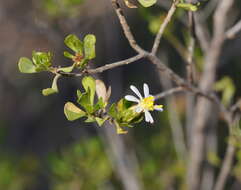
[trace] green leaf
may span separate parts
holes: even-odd
[[[87,119],[84,121],[87,123],[95,122],[96,121],[94,117],[89,115]]]
[[[84,41],[84,48],[85,58],[90,60],[95,58],[96,54],[95,56],[95,49],[96,37],[94,35],[90,34],[89,34],[85,36]]]
[[[73,121],[82,117],[86,115],[86,113],[76,106],[71,102],[67,102],[64,107],[64,113],[66,117],[69,121]]]
[[[82,79],[82,84],[86,92],[90,91],[88,92],[90,92],[90,104],[93,105],[94,103],[95,88],[96,88],[95,82],[94,78],[90,76],[87,76]]]
[[[59,92],[51,88],[47,88],[42,90],[42,94],[45,96],[48,96],[56,93]]]
[[[98,101],[94,106],[94,111],[97,111],[104,108],[104,107],[108,104],[104,102],[102,98],[99,98]]]
[[[52,54],[49,52],[45,53],[47,52],[39,52],[33,51],[32,55],[33,63],[34,63],[36,67],[36,71],[41,72],[39,71],[44,71],[48,70],[48,69],[51,65]]]
[[[182,8],[189,11],[197,11],[198,10],[198,6],[196,5],[195,5],[188,3],[180,3],[176,5],[178,6],[176,7]]]
[[[76,92],[77,96],[77,101],[81,98],[82,94],[80,90],[77,90],[77,94]]]
[[[157,0],[138,0],[139,3],[144,7],[149,7],[155,4]]]
[[[55,93],[58,93],[58,89],[57,82],[59,78],[60,76],[62,76],[57,74],[54,78],[52,83],[52,87],[51,88],[47,88],[42,90],[42,94],[45,96],[48,96]]]
[[[95,117],[95,119],[98,125],[101,126],[105,123],[104,122],[109,118],[107,117],[103,118]]]
[[[116,103],[113,103],[110,107],[108,114],[112,117],[115,118],[117,118],[118,114],[116,110]]]
[[[25,73],[36,73],[36,68],[30,59],[26,58],[27,57],[24,57],[20,58],[20,59],[18,63],[18,67],[20,72]]]
[[[122,129],[119,124],[115,119],[114,122],[114,123],[116,127],[117,134],[127,134],[128,132]]]
[[[64,42],[66,45],[67,46],[75,52],[81,54],[79,55],[83,55],[83,42],[81,42],[79,38],[75,35],[71,34],[69,35],[65,38]]]
[[[70,59],[73,59],[74,57],[75,56],[66,51],[64,51],[64,56]]]
[[[94,108],[93,105],[90,104],[90,95],[89,90],[88,92],[82,93],[80,97],[79,96],[77,102],[83,107],[84,107],[87,113],[92,114],[94,112]]]
[[[62,71],[67,73],[72,72],[73,68],[74,70],[75,64],[71,65],[73,66],[66,67],[62,67],[57,70]]]
[[[216,90],[222,92],[222,103],[226,105],[229,105],[230,103],[231,102],[236,90],[235,87],[235,86],[231,78],[226,76],[224,77],[220,80],[216,82],[214,87],[215,89]]]

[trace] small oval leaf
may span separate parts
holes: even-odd
[[[94,36],[95,35],[89,34],[85,36],[84,41],[84,48],[85,58],[90,60],[95,58],[95,49],[96,37]]]
[[[18,63],[18,67],[20,72],[23,73],[36,73],[36,68],[34,64],[33,64],[31,60],[25,57],[24,57],[20,58],[20,59]]]
[[[65,38],[64,42],[66,45],[67,46],[75,52],[80,54],[83,55],[83,44],[80,40],[76,35],[71,34],[69,35]]]
[[[149,7],[155,4],[157,0],[138,0],[141,5],[145,7]]]
[[[69,121],[73,121],[82,117],[86,115],[84,111],[83,111],[72,103],[73,102],[67,102],[64,107],[64,113],[66,117]]]

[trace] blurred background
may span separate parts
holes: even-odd
[[[117,135],[113,127],[107,125],[101,128],[79,122],[68,122],[64,115],[63,108],[66,101],[75,101],[76,90],[80,88],[81,78],[60,78],[59,85],[60,93],[47,97],[42,96],[41,90],[51,85],[52,75],[47,73],[29,74],[22,74],[18,71],[17,62],[21,56],[31,57],[32,51],[50,51],[54,53],[54,65],[67,66],[71,64],[68,59],[63,57],[63,51],[68,49],[63,42],[64,38],[69,34],[75,34],[81,38],[90,33],[97,36],[97,57],[91,66],[95,67],[121,60],[135,55],[124,36],[117,18],[109,0],[24,0],[0,0],[0,156],[0,190],[90,190],[94,189],[103,190],[112,190],[125,189],[129,190],[148,189],[185,189],[185,181],[186,169],[185,165],[186,149],[188,145],[188,137],[185,133],[187,120],[185,112],[185,97],[183,93],[160,101],[165,107],[163,113],[154,113],[155,124],[151,125],[142,123],[134,128],[129,129],[129,133],[123,136]],[[130,92],[129,86],[133,84],[141,89],[144,82],[148,83],[152,94],[156,94],[171,87],[172,83],[159,73],[152,64],[144,59],[130,65],[117,68],[96,76],[112,87],[112,101],[116,101]],[[150,8],[128,9],[122,4],[126,16],[136,39],[144,49],[150,50],[156,32],[170,5],[171,0],[159,0],[157,6]],[[158,55],[164,63],[168,65],[181,76],[185,76],[185,63],[181,54],[187,46],[187,16],[185,11],[181,10],[176,13],[176,20],[172,22],[168,28],[162,41]],[[225,44],[218,69],[218,78],[225,76],[232,78],[235,89],[235,98],[241,95],[240,76],[241,68],[241,37],[240,35]],[[227,128],[221,123],[216,122],[210,119],[210,124],[224,126],[215,131],[216,136],[211,141],[212,151],[207,161],[207,165],[211,167],[210,179],[215,176],[225,149],[225,138],[227,134]],[[231,189],[239,189],[241,177],[241,153],[238,153],[236,160],[237,166],[232,173],[232,178],[229,182]],[[206,24],[211,25],[212,12],[218,1],[212,0],[210,4],[204,3],[199,13]],[[241,18],[241,3],[237,1],[230,18],[230,26]],[[202,52],[198,46],[195,53],[197,65],[197,76],[202,70]]]

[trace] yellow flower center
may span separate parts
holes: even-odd
[[[150,97],[147,97],[141,100],[140,105],[143,109],[153,111],[154,109],[154,97],[152,96],[148,96]]]

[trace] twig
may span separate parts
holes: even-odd
[[[161,26],[160,27],[159,31],[156,36],[155,40],[153,44],[152,51],[151,51],[153,55],[155,55],[158,49],[162,35],[163,35],[164,31],[166,28],[168,24],[171,20],[171,19],[174,14],[176,10],[176,6],[179,2],[179,0],[175,0],[177,1],[174,1],[171,7],[168,12],[168,13]]]
[[[235,37],[240,31],[241,33],[241,20],[239,21],[237,22],[239,23],[237,23],[231,28],[226,32],[226,37],[227,39],[231,39]]]
[[[89,74],[100,73],[110,69],[112,69],[116,67],[121,67],[119,66],[127,65],[136,61],[140,59],[145,57],[147,55],[143,54],[138,54],[140,55],[137,55],[128,59],[114,63],[110,64],[108,64],[104,66],[94,69],[92,69],[88,70],[88,72]]]
[[[143,54],[139,54],[135,56],[124,60],[105,65],[94,69],[86,69],[79,73],[66,73],[61,71],[57,72],[63,76],[72,77],[80,77],[84,75],[82,74],[92,74],[101,73],[107,70],[114,69],[114,68],[133,63],[138,60],[145,57],[147,55]]]
[[[125,18],[122,10],[118,2],[117,1],[119,0],[111,0],[112,2],[113,7],[119,19],[121,25],[124,32],[125,36],[129,42],[130,46],[137,52],[139,53],[143,53],[145,52],[137,43],[133,35],[127,22]]]
[[[228,146],[225,156],[222,166],[221,171],[218,176],[217,181],[214,187],[214,190],[223,190],[225,186],[229,173],[230,173],[233,162],[233,160],[235,153],[236,148],[230,143],[229,142]]]
[[[189,30],[190,36],[188,48],[188,52],[186,68],[187,74],[187,81],[191,84],[193,83],[194,77],[193,70],[194,72],[193,64],[193,60],[195,44],[195,34],[194,17],[193,12],[189,11],[188,13],[189,23]]]
[[[210,42],[210,35],[207,28],[206,24],[202,22],[203,21],[199,18],[199,14],[198,13],[194,13],[195,25],[196,32],[196,36],[198,40],[199,44],[201,48],[204,53],[208,53],[207,52],[209,48]]]
[[[167,97],[168,96],[172,95],[179,92],[184,91],[184,88],[182,87],[175,87],[177,88],[172,88],[163,92],[160,93],[154,96],[155,97],[155,101],[156,100]]]
[[[178,86],[188,86],[188,85],[185,80],[178,75],[173,71],[161,62],[156,56],[151,53],[150,52],[147,56],[147,57],[150,61],[152,64],[156,65],[157,69],[168,76],[171,80],[175,82]]]

